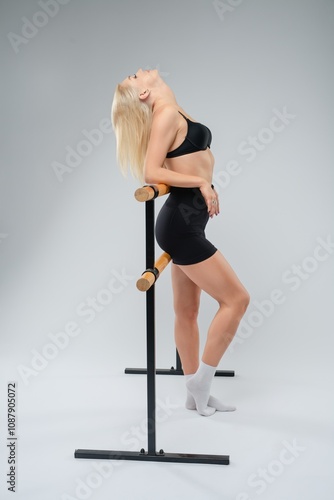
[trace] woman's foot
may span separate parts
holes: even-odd
[[[210,395],[209,398],[207,405],[209,407],[215,408],[217,411],[226,412],[231,411],[235,411],[236,407],[235,406],[225,405],[218,399]],[[187,390],[186,408],[190,410],[196,410],[196,403],[194,398],[191,393]]]
[[[232,406],[225,405],[216,398],[210,395],[210,391],[212,380],[216,371],[216,367],[208,365],[201,361],[200,365],[195,374],[190,374],[186,375],[187,398],[186,403],[186,408],[191,409],[196,409],[200,415],[207,416],[214,414],[216,410],[221,411],[234,411],[236,408]]]

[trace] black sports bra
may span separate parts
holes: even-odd
[[[192,121],[185,116],[179,111],[179,112],[185,119],[187,121],[188,127],[187,135],[182,144],[172,151],[168,152],[166,156],[168,158],[172,158],[192,153],[199,151],[206,150],[211,144],[212,139],[212,135],[210,129],[204,125],[200,123]]]

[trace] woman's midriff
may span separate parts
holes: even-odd
[[[202,177],[210,183],[212,182],[212,178],[214,163],[214,158],[211,151],[208,147],[205,151],[200,151],[181,156],[174,158],[169,158],[165,160],[165,164],[168,169],[182,174]]]

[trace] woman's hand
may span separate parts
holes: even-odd
[[[208,212],[211,219],[214,215],[219,215],[219,202],[218,195],[215,189],[211,187],[211,185],[207,182],[204,183],[204,184],[200,186],[200,190],[202,195],[203,196],[208,209]]]

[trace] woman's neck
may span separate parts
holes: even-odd
[[[171,105],[178,106],[174,93],[171,89],[165,82],[161,81],[160,85],[151,89],[151,92],[149,97],[150,101],[149,103],[153,112],[165,105]]]

